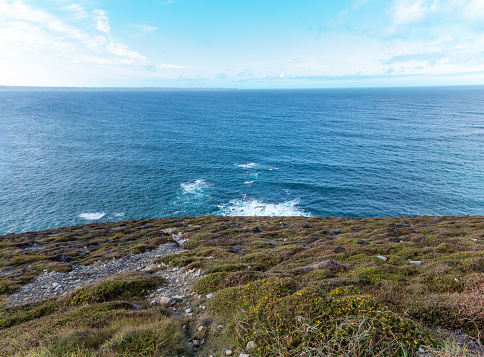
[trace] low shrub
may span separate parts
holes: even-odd
[[[132,274],[124,274],[118,275],[111,279],[105,280],[97,284],[81,288],[68,295],[64,300],[65,304],[70,305],[77,305],[85,303],[95,303],[118,299],[123,299],[142,298],[147,294],[148,290],[153,289],[164,283],[165,281],[162,277],[139,273]]]

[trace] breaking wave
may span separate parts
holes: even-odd
[[[299,202],[297,199],[276,204],[266,203],[256,200],[251,200],[243,199],[241,200],[231,200],[227,205],[220,206],[221,214],[223,216],[310,216],[310,214],[296,206]]]
[[[88,220],[96,220],[100,219],[105,216],[105,212],[95,212],[93,213],[83,213],[79,214],[79,217]]]
[[[181,189],[182,187],[183,194],[193,194],[198,195],[202,194],[204,188],[211,186],[208,182],[202,179],[203,180],[195,180],[183,183],[180,184]]]

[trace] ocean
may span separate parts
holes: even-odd
[[[296,216],[348,216],[484,215],[484,87],[288,90],[124,90],[0,89],[0,235],[97,222],[177,216],[221,215]]]

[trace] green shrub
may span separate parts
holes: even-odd
[[[164,283],[166,281],[161,277],[148,274],[134,273],[136,274],[125,274],[116,276],[111,279],[103,281],[92,286],[83,287],[68,295],[64,300],[65,304],[70,305],[77,305],[85,303],[95,303],[117,299],[123,299],[142,298],[147,294],[148,290],[153,289]]]

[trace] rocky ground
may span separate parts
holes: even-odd
[[[154,260],[169,254],[175,254],[183,251],[180,247],[180,240],[181,234],[172,234],[172,238],[177,242],[164,244],[153,250],[138,254],[130,254],[122,258],[105,261],[98,261],[88,266],[84,265],[73,265],[71,272],[60,272],[44,270],[43,274],[37,277],[33,282],[23,286],[20,291],[9,296],[6,301],[6,306],[11,307],[66,295],[73,291],[82,287],[110,277],[116,274],[132,271],[148,271],[152,269],[166,268],[164,264],[154,264]],[[176,268],[158,272],[168,283],[149,296],[153,304],[162,297],[169,295],[177,296],[186,295],[189,289],[189,284],[194,278],[202,276],[201,271],[181,271]],[[175,229],[165,229],[163,233],[170,233]]]

